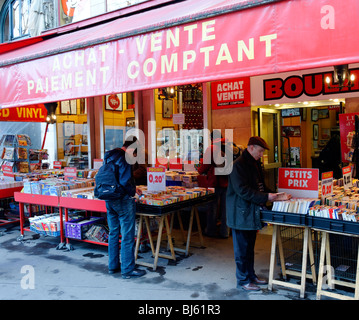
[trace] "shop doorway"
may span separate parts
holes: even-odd
[[[267,142],[270,147],[270,150],[266,150],[263,157],[263,161],[265,173],[265,182],[268,187],[274,191],[276,190],[278,172],[278,168],[282,166],[281,158],[280,119],[280,112],[281,111],[267,108],[258,108],[258,119],[257,134],[263,138]]]

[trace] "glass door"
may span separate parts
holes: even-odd
[[[263,157],[262,161],[264,165],[265,175],[265,181],[267,186],[274,191],[276,190],[278,172],[278,168],[282,166],[281,157],[280,113],[280,111],[278,110],[263,108],[258,108],[258,135],[266,141],[270,148],[270,150],[266,150]]]

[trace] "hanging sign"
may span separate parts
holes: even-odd
[[[355,132],[355,115],[359,115],[359,113],[345,113],[343,114],[339,114],[340,139],[341,145],[341,156],[342,162],[343,162],[347,163],[352,161],[352,159],[354,151],[353,144],[353,140]]]
[[[329,171],[331,172],[326,172],[322,173],[322,174],[321,189],[322,187],[321,194],[322,200],[326,197],[327,197],[333,194],[333,171]]]
[[[47,112],[46,107],[42,104],[34,105],[25,107],[21,107],[9,108],[0,109],[0,121],[5,121],[28,122],[46,122]]]
[[[347,166],[342,168],[343,178],[343,185],[345,190],[351,188],[353,186],[352,181],[352,173],[351,166]]]
[[[147,170],[147,190],[150,191],[165,191],[166,189],[166,185],[165,168],[161,167],[148,167]]]
[[[319,169],[299,168],[278,168],[278,192],[286,192],[292,195],[292,197],[305,198],[318,198]]]
[[[212,82],[211,84],[212,100],[212,109],[222,109],[242,107],[246,107],[250,106],[250,77],[241,78],[229,80]]]
[[[183,113],[179,113],[177,114],[173,114],[172,118],[173,124],[184,124],[185,122],[185,114]]]

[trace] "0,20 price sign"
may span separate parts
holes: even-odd
[[[166,187],[165,168],[161,167],[148,167],[147,170],[147,190],[150,191],[166,191]]]
[[[329,195],[333,194],[333,172],[331,171],[329,172],[323,172],[322,175],[322,184],[321,182],[322,189],[322,193],[321,191],[322,196],[322,200],[324,200],[324,198],[329,196]]]

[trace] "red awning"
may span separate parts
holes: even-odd
[[[338,64],[359,62],[359,47],[358,36],[348,26],[356,25],[359,17],[359,1],[347,0],[344,6],[340,0],[253,1],[187,0],[143,13],[118,19],[85,29],[63,34],[35,44],[0,54],[0,79],[2,86],[0,93],[0,106],[5,107],[18,106],[86,97],[190,83],[226,79],[242,76],[250,76],[327,66]]]

